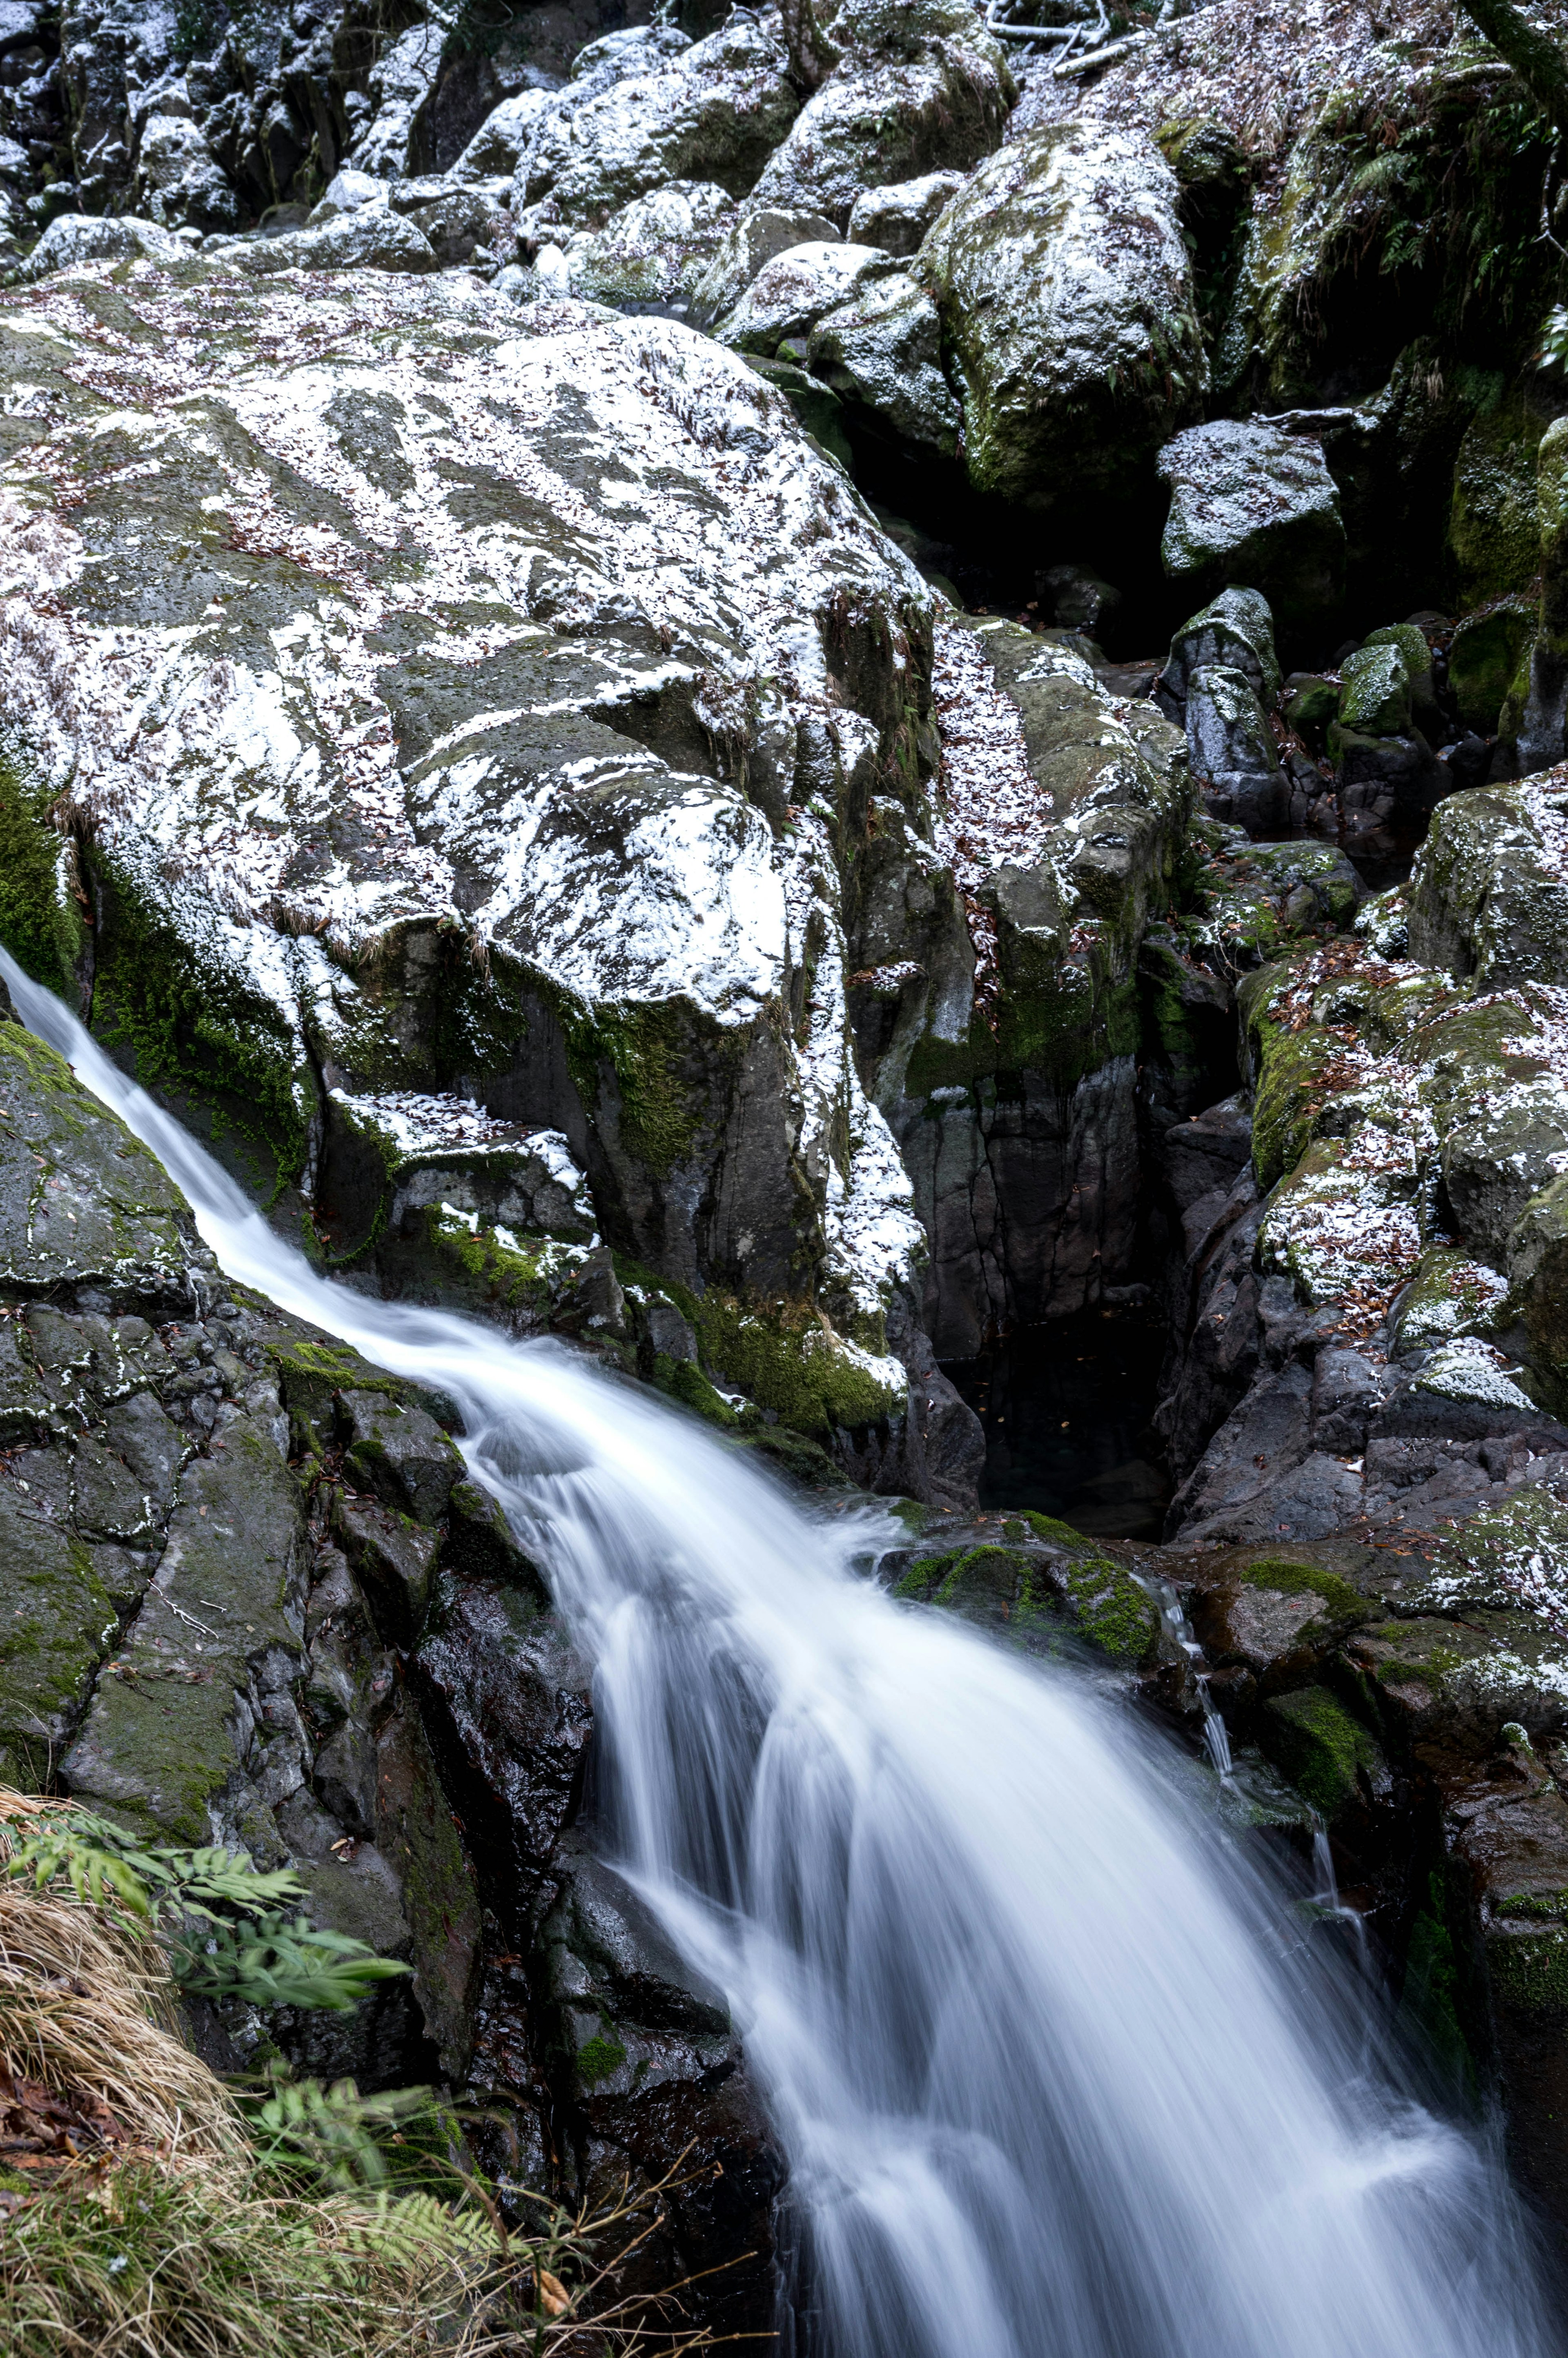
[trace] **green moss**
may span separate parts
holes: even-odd
[[[1066,1588],[1081,1631],[1092,1643],[1116,1661],[1130,1665],[1146,1660],[1154,1651],[1160,1630],[1160,1613],[1149,1595],[1125,1568],[1106,1557],[1085,1557],[1071,1564],[1065,1571]]]
[[[1465,1993],[1456,1946],[1447,1920],[1443,1884],[1435,1872],[1428,1879],[1425,1901],[1411,1931],[1399,2006],[1399,2024],[1412,2042],[1425,2049],[1451,2085],[1473,2104],[1479,2089],[1479,2077],[1461,2016]]]
[[[693,1152],[701,1124],[701,1110],[683,1075],[688,1019],[674,1002],[587,1009],[562,1006],[569,1069],[586,1105],[597,1104],[608,1073],[619,1099],[621,1139],[626,1149],[654,1174],[662,1177]]]
[[[1333,1090],[1332,1067],[1344,1054],[1344,1043],[1315,1024],[1296,1033],[1287,1033],[1271,1024],[1260,1032],[1260,1066],[1256,1088],[1253,1119],[1253,1162],[1260,1186],[1265,1193],[1295,1166],[1313,1139],[1314,1125]]]
[[[810,1303],[787,1300],[752,1303],[714,1290],[692,1304],[702,1358],[730,1387],[742,1391],[762,1409],[771,1409],[791,1428],[812,1438],[880,1423],[903,1412],[904,1388],[890,1386],[862,1364]]]
[[[1536,2015],[1559,2015],[1568,2011],[1568,1931],[1555,1929],[1525,1934],[1495,1930],[1486,1945],[1487,1961],[1493,1989],[1499,2001],[1515,2012]]]
[[[1325,1688],[1314,1687],[1269,1700],[1260,1713],[1260,1740],[1266,1753],[1326,1821],[1358,1795],[1358,1771],[1374,1768],[1379,1758],[1375,1742]]]
[[[931,1601],[935,1584],[946,1560],[942,1556],[935,1555],[915,1559],[894,1586],[892,1593],[897,1599],[925,1603]]]
[[[271,1200],[303,1174],[314,1104],[300,1072],[301,1046],[278,1006],[209,948],[206,954],[144,901],[131,879],[101,856],[106,915],[98,938],[93,1001],[93,1027],[107,1045],[129,1044],[142,1086],[162,1085],[190,1093],[213,1112],[215,1136],[232,1130],[261,1150],[270,1166]],[[269,1184],[265,1164],[254,1175],[259,1192]]]
[[[678,1362],[663,1353],[654,1357],[651,1379],[657,1389],[679,1401],[726,1431],[738,1428],[742,1419],[695,1365],[688,1361]]]
[[[611,2078],[627,2061],[627,2049],[613,2037],[601,2032],[588,2041],[576,2054],[576,2068],[584,2083],[591,2088],[600,2081]]]
[[[1351,1585],[1332,1573],[1281,1557],[1257,1558],[1240,1573],[1243,1584],[1284,1594],[1312,1594],[1322,1599],[1336,1620],[1366,1619],[1369,1606]]]
[[[86,929],[77,905],[60,882],[64,839],[49,817],[55,798],[14,750],[0,745],[0,942],[32,978],[52,990],[73,996],[74,968],[81,953]]]

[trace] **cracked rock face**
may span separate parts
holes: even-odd
[[[70,778],[75,901],[38,918],[63,943],[54,968],[100,1023],[126,1026],[146,1075],[231,1110],[254,1168],[336,1210],[360,1101],[449,1094],[503,1123],[561,1133],[609,1240],[681,1284],[823,1303],[880,1416],[903,1414],[908,1316],[924,1239],[887,1120],[863,1091],[846,1017],[843,870],[875,797],[927,836],[929,593],[773,393],[742,362],[673,326],[542,304],[522,316],[471,282],[282,272],[257,285],[218,261],[67,271],[10,298],[10,359],[22,373],[47,350],[57,385],[13,452],[6,503],[6,717],[33,807]]]

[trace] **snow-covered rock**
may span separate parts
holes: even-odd
[[[51,222],[18,274],[25,278],[34,280],[93,261],[118,261],[141,256],[165,263],[183,258],[188,250],[168,229],[132,216],[101,217],[63,213]]]
[[[621,45],[604,59],[609,42],[591,45],[578,60],[579,70],[544,114],[517,168],[515,209],[541,239],[557,225],[596,227],[636,197],[676,180],[712,180],[738,198],[749,191],[798,112],[776,14],[759,18],[739,10],[720,30],[694,44],[676,47],[648,27],[645,39],[612,36]],[[605,84],[598,75],[611,66],[617,78]]]
[[[1016,92],[1004,55],[969,0],[916,0],[895,9],[885,0],[844,0],[831,24],[831,39],[843,51],[838,65],[806,103],[756,183],[757,200],[777,207],[820,210],[844,230],[857,199],[868,189],[943,170],[966,171],[999,147]]]
[[[901,273],[859,284],[851,299],[827,313],[810,332],[808,349],[811,371],[842,397],[875,414],[896,438],[916,449],[954,456],[962,414],[941,365],[941,322],[932,297],[913,276]]]
[[[806,244],[833,242],[838,236],[835,225],[821,215],[809,212],[789,212],[747,204],[739,210],[727,229],[692,297],[690,317],[694,325],[707,330],[733,308],[763,267],[776,256]]]
[[[611,217],[601,230],[571,234],[563,249],[566,287],[573,296],[627,311],[660,310],[676,317],[687,317],[694,292],[708,269],[734,216],[733,199],[711,182],[675,182],[636,200]]]
[[[213,250],[225,263],[252,276],[268,276],[288,270],[321,271],[360,267],[396,273],[435,271],[441,258],[420,229],[389,207],[368,205],[340,215],[314,228],[305,228],[274,237],[223,243]]]
[[[1177,182],[1152,141],[1086,121],[1055,125],[1018,139],[981,166],[938,219],[921,251],[921,267],[935,296],[964,391],[966,462],[976,487],[1044,509],[1061,498],[1114,492],[1197,406],[1208,374],[1194,307],[1192,271],[1176,213]]]
[[[804,244],[784,252],[765,264],[714,332],[719,341],[738,351],[770,358],[787,338],[803,339],[816,322],[871,280],[890,275],[894,266],[890,258],[875,249],[824,241]]]
[[[1275,613],[1285,622],[1309,622],[1336,607],[1343,594],[1346,543],[1338,491],[1316,440],[1260,421],[1218,420],[1184,430],[1158,453],[1157,471],[1172,494],[1162,546],[1163,569],[1178,583],[1201,592],[1228,582],[1249,585],[1267,596]]]
[[[915,254],[936,218],[962,188],[966,175],[960,171],[942,169],[894,184],[866,189],[856,199],[849,216],[847,233],[852,241],[879,247],[900,257]]]
[[[103,914],[91,938],[94,1009],[135,1042],[143,1065],[222,1104],[281,1180],[308,1190],[355,1135],[423,1100],[564,1137],[590,1185],[595,1226],[654,1269],[751,1303],[815,1302],[877,1373],[863,1396],[888,1403],[903,1380],[888,1340],[911,1335],[921,1228],[887,1122],[863,1093],[847,1015],[843,859],[874,795],[927,829],[929,592],[777,396],[741,359],[676,324],[539,301],[522,313],[471,278],[351,273],[246,280],[227,259],[129,279],[105,325],[92,266],[8,296],[9,354],[59,352],[70,369],[11,460],[0,516],[0,719],[40,784],[64,788]],[[399,217],[369,206],[307,234],[315,241]],[[102,427],[114,417],[115,468],[105,474]]]

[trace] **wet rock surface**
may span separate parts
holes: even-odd
[[[0,939],[349,1282],[587,1349],[832,1498],[898,1495],[911,1536],[881,1566],[901,1597],[1125,1683],[1195,1731],[1203,1716],[1173,1595],[1241,1767],[1220,1798],[1240,1827],[1309,1848],[1314,1812],[1411,2028],[1468,2103],[1499,2072],[1529,2182],[1563,2217],[1562,1893],[1568,1885],[1568,429],[1553,135],[1501,59],[1436,0],[1382,27],[1347,1],[1231,0],[1035,51],[961,0],[627,19],[620,6],[522,11],[477,39],[470,16],[308,0],[284,16],[19,0],[0,23]],[[755,2249],[709,2313],[727,2331],[763,2330],[777,2156],[730,2025],[592,1849],[589,1673],[429,1401],[221,1283],[172,1188],[16,1025],[0,1022],[1,1766],[17,1782],[59,1780],[143,1826],[299,1865],[319,1915],[416,1967],[344,2025],[227,2026],[368,2084],[434,2070],[496,2108],[499,2177],[588,2190],[697,2147],[725,2176],[677,2210],[671,2254],[687,2269]],[[1111,1318],[1165,1322],[1153,1416],[1108,1470],[1153,1475],[1136,1541],[977,1499],[988,1434],[944,1368]]]

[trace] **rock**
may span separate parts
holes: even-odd
[[[1341,728],[1371,737],[1395,737],[1407,733],[1411,724],[1411,678],[1401,650],[1396,644],[1365,646],[1343,665],[1338,715]]]
[[[1187,429],[1161,449],[1156,463],[1162,480],[1171,487],[1171,504],[1161,546],[1164,571],[1184,588],[1211,591],[1226,582],[1252,585],[1268,597],[1274,613],[1288,625],[1306,624],[1336,607],[1343,596],[1346,540],[1338,492],[1317,441],[1260,422],[1222,420]]]
[[[748,364],[785,399],[802,428],[811,437],[819,449],[841,466],[846,475],[852,478],[853,454],[844,426],[844,404],[825,384],[795,362],[747,355]]]
[[[70,626],[76,676],[95,644],[120,685],[58,708],[49,772],[70,740],[94,901],[92,1004],[104,1023],[128,1015],[147,1076],[178,1072],[182,1103],[229,1108],[216,1142],[255,1184],[344,1193],[321,1212],[418,1299],[450,1293],[514,1331],[582,1325],[599,1350],[636,1355],[637,1338],[584,1309],[591,1237],[700,1301],[701,1403],[718,1422],[765,1413],[903,1488],[934,1411],[916,1409],[888,1319],[917,1356],[914,1187],[852,1059],[844,998],[849,844],[928,827],[930,596],[781,400],[741,359],[673,324],[542,302],[521,312],[473,280],[333,271],[247,282],[224,258],[195,265],[158,330],[215,427],[211,457],[150,460],[120,573],[88,568]],[[333,676],[390,579],[423,581],[360,737],[322,722],[307,672],[282,671],[263,628],[325,630],[271,524],[231,611],[220,557],[258,481],[367,605],[332,604]],[[231,798],[234,869],[222,902],[165,874],[150,827],[169,784],[154,763],[147,794],[88,817],[88,776],[121,773],[75,735],[111,728],[121,693],[203,701],[201,727],[157,738],[189,794]],[[83,937],[45,821],[16,817],[27,887],[7,904],[7,937],[66,980]],[[37,434],[85,460],[105,402],[150,454],[165,449],[159,392],[132,427],[121,383],[97,391],[89,373]],[[1135,918],[1153,879],[1098,810],[1073,837],[1073,871]],[[227,732],[266,712],[277,816],[258,834]],[[4,298],[53,318],[68,341],[95,352],[69,278]],[[510,551],[459,651],[439,616],[471,602],[479,549]],[[215,1011],[211,1030],[170,1034],[163,993]],[[1134,741],[1094,729],[1086,767],[1115,768]],[[313,241],[400,217],[368,206],[305,234]],[[1156,861],[1170,827],[1154,809],[1128,822]],[[500,1192],[514,1179],[532,1226],[512,1228]],[[470,1193],[421,1201],[454,1168]],[[211,286],[224,289],[219,369]],[[7,694],[31,675],[8,657]]]
[[[208,232],[240,228],[243,213],[234,188],[220,167],[196,123],[188,114],[157,113],[144,126],[138,148],[137,196],[150,217],[169,229],[189,225]]]
[[[1202,665],[1219,665],[1240,672],[1259,698],[1271,704],[1280,688],[1280,667],[1275,654],[1271,615],[1266,600],[1256,590],[1233,587],[1223,591],[1175,633],[1157,685],[1162,705],[1169,702],[1178,715],[1186,699],[1190,674]]]
[[[480,189],[452,190],[430,202],[403,210],[407,222],[427,241],[439,266],[463,265],[477,259],[506,259],[515,243],[509,213]],[[389,266],[384,261],[371,266]]]
[[[437,17],[413,23],[375,45],[364,85],[370,106],[343,160],[351,167],[386,180],[396,179],[415,168],[414,141],[417,118],[436,87],[447,28]]]
[[[965,172],[943,169],[888,185],[861,189],[851,208],[846,233],[851,242],[872,246],[900,257],[915,254],[939,214],[964,186]]]
[[[888,826],[865,889],[865,996],[856,1006],[857,1037],[870,1084],[900,1138],[932,1246],[925,1316],[940,1357],[970,1357],[993,1317],[1037,1318],[1096,1300],[1103,1269],[1122,1266],[1138,1191],[1134,1073],[1124,1020],[1149,920],[1169,902],[1168,872],[1191,793],[1180,737],[1151,708],[1113,704],[1071,639],[998,622],[950,622],[939,631],[934,693],[947,757],[939,838],[970,911],[968,929],[940,886],[929,848]],[[919,979],[899,979],[904,961],[920,968]]]
[[[860,280],[854,297],[818,319],[806,340],[811,371],[844,400],[872,413],[879,424],[912,449],[950,458],[956,450],[962,415],[941,366],[941,324],[934,302],[914,278],[903,273],[877,281]]]
[[[1530,659],[1528,693],[1517,724],[1519,771],[1527,774],[1563,760],[1565,751],[1565,718],[1568,714],[1568,420],[1555,419],[1542,437],[1538,453],[1538,500],[1541,579],[1539,627]]]
[[[1289,819],[1289,791],[1266,716],[1246,675],[1224,664],[1207,664],[1187,673],[1185,724],[1194,776],[1204,792],[1206,806],[1217,817],[1231,820],[1260,838],[1278,833]]]
[[[712,183],[675,182],[627,205],[598,232],[573,234],[566,247],[568,284],[573,295],[627,312],[685,317],[730,231],[735,208],[728,193]]]
[[[734,308],[761,271],[773,259],[803,245],[834,242],[838,234],[835,224],[817,213],[784,211],[751,204],[741,208],[725,230],[710,262],[692,296],[689,315],[694,325],[707,330]]]
[[[1108,620],[1122,604],[1119,591],[1084,567],[1070,562],[1048,567],[1037,579],[1037,589],[1049,597],[1053,622],[1060,629],[1082,632],[1094,638],[1103,619]]]
[[[1424,631],[1415,622],[1381,627],[1368,633],[1362,644],[1362,655],[1385,645],[1395,648],[1402,658],[1410,687],[1411,718],[1416,730],[1433,742],[1440,741],[1444,730],[1444,719],[1436,698],[1431,646]]]
[[[1293,673],[1283,682],[1283,716],[1289,727],[1309,745],[1321,752],[1326,741],[1328,727],[1337,718],[1339,691],[1334,682],[1308,674]]]
[[[1040,509],[1065,496],[1092,498],[1119,488],[1191,414],[1207,382],[1195,314],[1189,260],[1175,220],[1175,179],[1152,143],[1085,120],[1025,134],[979,168],[934,226],[922,250],[922,267],[941,310],[965,408],[965,459],[974,487]]]
[[[1411,956],[1458,977],[1473,977],[1478,988],[1497,990],[1525,980],[1561,981],[1568,972],[1568,885],[1559,798],[1546,784],[1526,783],[1452,795],[1439,806],[1411,876],[1410,922]]]
[[[140,257],[164,264],[184,259],[188,250],[169,232],[157,224],[130,217],[97,218],[67,211],[52,220],[17,275],[25,280],[33,280],[92,261],[120,261]]]
[[[541,121],[550,112],[552,94],[542,88],[528,87],[502,101],[487,115],[450,168],[449,177],[455,182],[478,181],[501,174],[512,178],[528,149]]]
[[[315,229],[303,229],[269,239],[225,243],[216,250],[224,264],[251,276],[264,276],[288,270],[330,271],[366,268],[387,272],[427,272],[439,268],[439,256],[419,228],[387,207],[367,205],[339,215]]]
[[[1369,1790],[1383,1766],[1377,1744],[1329,1691],[1314,1685],[1267,1702],[1261,1711],[1264,1749],[1325,1820],[1331,1820]]]
[[[535,238],[554,225],[598,227],[631,200],[676,180],[715,182],[737,199],[749,193],[799,110],[775,20],[737,15],[719,31],[687,47],[646,28],[614,59],[618,78],[606,84],[596,70],[577,75],[541,120],[517,169],[514,208]],[[579,70],[589,64],[590,51],[578,60]]]
[[[824,83],[813,92],[757,182],[758,200],[773,205],[819,210],[845,230],[857,198],[869,189],[946,170],[963,174],[999,147],[1016,90],[1001,46],[991,38],[969,0],[918,0],[900,9],[886,0],[839,0],[830,38],[843,53]]]
[[[346,167],[335,174],[309,215],[308,226],[316,227],[342,214],[355,211],[367,205],[384,205],[389,200],[389,184],[373,174]]]
[[[785,340],[802,342],[816,322],[870,280],[893,275],[891,260],[873,248],[823,242],[798,246],[766,262],[726,318],[714,330],[719,341],[739,351],[773,358]]]
[[[1534,636],[1536,619],[1534,607],[1521,598],[1510,598],[1462,620],[1455,628],[1449,650],[1448,679],[1463,724],[1486,738],[1497,734],[1499,714]]]

